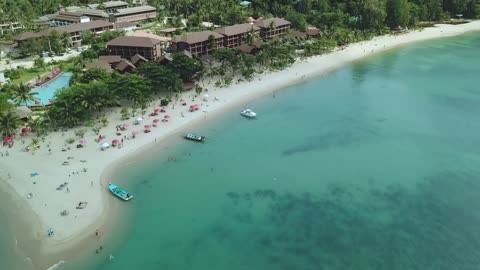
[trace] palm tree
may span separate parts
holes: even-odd
[[[39,93],[35,92],[31,92],[30,88],[23,84],[19,84],[15,89],[14,95],[14,99],[15,103],[20,105],[24,105],[26,106],[28,102],[33,102],[37,100],[38,99],[33,96]]]
[[[30,116],[28,120],[28,126],[29,126],[31,131],[37,133],[35,134],[39,137],[42,136],[45,132],[47,128],[47,121],[46,119],[42,117],[38,117],[34,118]]]
[[[15,134],[20,123],[20,120],[18,116],[11,110],[8,111],[0,115],[0,133],[2,136],[13,135]]]

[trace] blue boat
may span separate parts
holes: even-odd
[[[132,195],[125,190],[113,184],[112,185],[110,182],[108,187],[112,194],[121,199],[127,201],[133,198],[133,195]]]

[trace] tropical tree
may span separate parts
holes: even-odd
[[[27,124],[31,131],[33,132],[39,137],[44,135],[46,130],[48,126],[48,122],[46,118],[42,117],[34,117],[30,116],[28,119],[28,120]]]
[[[89,83],[95,81],[104,81],[104,82],[110,79],[111,77],[110,73],[108,73],[105,69],[99,68],[93,68],[84,72],[79,80],[80,83]]]
[[[360,16],[361,14],[360,27],[363,29],[370,29],[377,30],[381,29],[384,24],[386,16],[385,3],[381,0],[364,0],[360,7]]]
[[[388,0],[387,3],[386,8],[387,14],[386,21],[390,28],[394,29],[400,27],[406,27],[409,23],[409,16],[410,8],[409,4],[407,0]]]
[[[170,92],[179,92],[182,88],[182,81],[179,76],[179,75],[174,72],[173,71],[162,66],[157,63],[149,62],[145,63],[136,69],[136,73],[142,76],[150,81],[154,93],[155,92],[165,91]]]
[[[35,59],[33,65],[34,69],[41,70],[39,69],[44,70],[45,70],[46,66],[45,60],[42,58],[40,57]]]
[[[13,135],[16,133],[20,123],[20,119],[18,117],[11,109],[7,111],[0,114],[0,133],[2,136]]]
[[[24,105],[26,106],[29,102],[33,102],[37,100],[34,96],[35,95],[39,93],[35,92],[31,92],[30,88],[23,84],[19,84],[15,89],[14,96],[13,98],[16,104],[20,105]]]
[[[194,78],[196,76],[203,71],[203,67],[201,63],[197,60],[189,57],[182,54],[174,54],[173,59],[167,66],[170,70],[179,75],[181,79],[185,82],[192,81]]]
[[[144,107],[152,97],[152,90],[150,82],[146,80],[141,76],[134,74],[129,75],[124,75],[116,77],[110,84],[109,86],[112,90],[118,97],[133,101],[135,106],[140,107]]]

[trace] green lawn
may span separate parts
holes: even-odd
[[[22,75],[20,78],[10,81],[15,84],[24,83],[37,77],[38,76],[43,77],[49,74],[50,71],[48,70],[42,70],[38,71],[34,70],[24,70]]]

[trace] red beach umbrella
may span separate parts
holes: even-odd
[[[170,115],[166,115],[165,114],[164,119],[170,119],[171,118]]]
[[[152,127],[149,125],[145,125],[144,128],[146,129],[150,129]]]
[[[28,134],[29,130],[27,127],[25,127],[21,129],[21,134],[24,135]]]
[[[158,119],[154,119],[153,122],[155,124],[159,123],[160,120]]]
[[[139,134],[139,131],[132,131],[132,136],[135,136]]]
[[[9,144],[13,142],[13,138],[9,135],[7,135],[4,139],[3,141],[4,143]]]
[[[155,110],[154,108],[154,113],[158,113],[162,110],[160,108],[156,108]]]
[[[112,145],[114,146],[118,144],[119,142],[119,140],[115,139],[113,140],[112,141]]]

